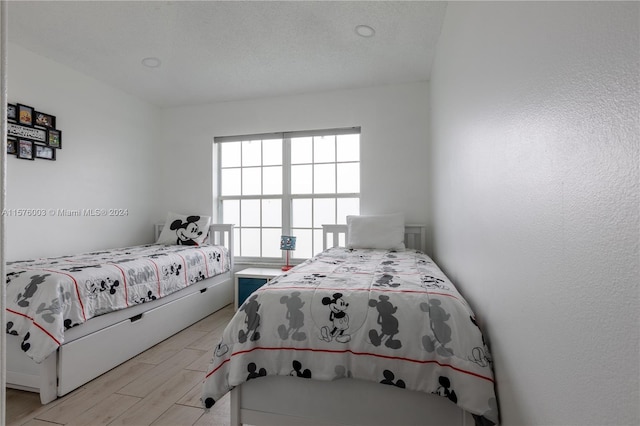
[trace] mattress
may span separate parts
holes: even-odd
[[[231,389],[247,381],[270,375],[286,375],[306,379],[333,381],[348,377],[439,395],[473,414],[485,424],[498,423],[498,412],[491,356],[475,317],[467,302],[435,263],[423,252],[411,250],[395,252],[383,250],[331,248],[274,279],[251,295],[241,306],[224,331],[222,338],[213,351],[213,359],[204,381],[202,399],[205,407],[210,407]]]
[[[64,332],[100,315],[158,299],[186,288],[197,282],[228,271],[230,267],[229,253],[225,247],[207,245],[195,247],[174,245],[158,245],[154,244],[99,251],[75,255],[11,262],[7,262],[6,333],[22,338],[21,349],[38,364],[64,343]]]

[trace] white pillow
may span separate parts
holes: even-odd
[[[393,250],[400,251],[405,249],[404,238],[404,216],[401,212],[396,214],[361,216],[347,216],[348,234],[347,248],[351,249],[364,248]]]
[[[157,244],[186,245],[200,245],[204,244],[208,236],[211,217],[207,216],[190,215],[190,216],[169,212],[166,220],[158,239]]]

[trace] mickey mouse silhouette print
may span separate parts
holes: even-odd
[[[389,297],[385,295],[379,295],[378,300],[372,299],[369,300],[369,306],[376,308],[378,312],[377,323],[381,328],[379,333],[374,329],[369,330],[369,336],[371,343],[375,346],[379,346],[384,342],[385,346],[392,349],[398,349],[402,347],[402,344],[400,340],[394,340],[393,337],[399,333],[399,320],[392,314],[395,314],[397,310],[397,306],[395,306],[389,301]]]

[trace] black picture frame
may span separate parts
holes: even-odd
[[[34,160],[34,142],[30,140],[22,139],[18,139],[17,152],[17,157],[21,159],[30,160]]]
[[[22,125],[29,126],[33,126],[34,116],[34,112],[35,112],[34,108],[27,105],[21,104],[16,104],[17,110],[17,122]]]
[[[9,137],[7,137],[7,143],[6,152],[9,156],[9,154],[13,155],[17,155],[17,139]]]
[[[47,133],[47,145],[51,147],[61,149],[62,147],[62,133],[60,130],[54,129],[48,129]]]
[[[34,157],[39,159],[43,159],[52,161],[56,161],[56,148],[51,147],[46,145],[34,144]]]
[[[56,117],[50,114],[45,113],[38,111],[34,111],[34,121],[33,123],[35,127],[50,128],[56,129]]]
[[[17,108],[15,104],[7,104],[7,120],[12,122],[16,122],[17,118]]]

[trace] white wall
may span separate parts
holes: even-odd
[[[128,209],[128,215],[123,217],[55,217],[50,214],[40,218],[11,216],[7,218],[7,258],[12,260],[43,256],[69,254],[89,250],[151,242],[153,234],[152,226],[158,194],[157,143],[157,122],[159,113],[157,109],[126,94],[50,60],[32,53],[13,44],[9,44],[8,71],[8,98],[11,103],[19,102],[56,116],[57,126],[62,132],[62,149],[58,151],[56,162],[43,160],[27,161],[11,157],[7,159],[7,187],[6,208],[11,209],[106,209],[117,208]]]
[[[437,261],[470,300],[490,337],[503,423],[507,425],[640,425],[639,364],[639,194],[640,4],[611,2],[451,2],[448,7],[431,81],[432,131],[433,227]]]
[[[213,180],[212,142],[215,136],[239,135],[271,132],[361,126],[361,213],[366,214],[389,213],[399,211],[405,212],[407,222],[426,223],[428,219],[427,206],[428,195],[424,189],[427,180],[428,84],[421,83],[246,101],[220,103],[200,106],[175,108],[164,110],[163,131],[164,178],[162,182],[166,195],[159,210],[206,214],[215,211],[214,192],[217,186]]]

